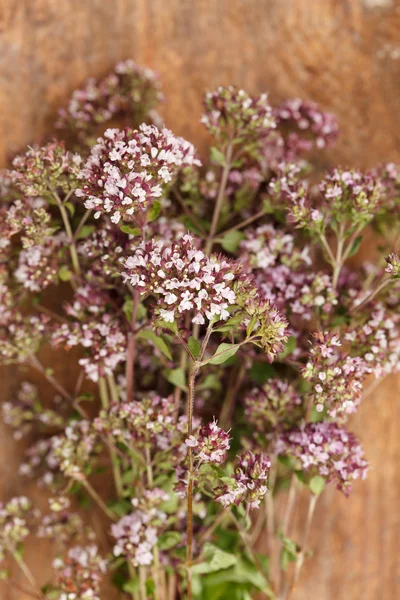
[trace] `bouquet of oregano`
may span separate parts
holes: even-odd
[[[48,493],[48,508],[42,515],[27,497],[6,498],[0,508],[0,555],[4,584],[41,600],[93,600],[111,598],[102,585],[112,580],[121,598],[165,600],[207,600],[294,599],[302,565],[309,552],[308,539],[317,500],[329,484],[348,497],[355,480],[366,477],[368,466],[359,441],[345,424],[377,379],[397,370],[400,364],[399,259],[395,252],[400,229],[400,170],[390,163],[365,172],[341,167],[326,173],[314,168],[312,159],[336,142],[338,128],[335,118],[311,102],[291,99],[274,108],[265,94],[256,97],[231,86],[205,94],[202,123],[210,134],[210,160],[202,162],[192,144],[164,127],[156,109],[163,98],[157,76],[128,59],[102,80],[90,80],[59,113],[57,138],[25,149],[1,175],[0,302],[0,357],[3,364],[16,364],[21,374],[20,388],[3,405],[3,418],[26,449],[19,476],[32,479]],[[24,558],[23,545],[28,536],[51,539],[54,551],[53,578],[43,586]],[[351,260],[373,228],[380,254],[374,263]],[[36,370],[55,391],[44,398],[28,378]],[[293,512],[299,500],[305,510],[302,533],[293,537]],[[51,370],[58,360],[70,365],[67,385],[63,385]],[[96,530],[90,517],[94,508],[102,517]],[[26,579],[15,578],[18,566]],[[42,363],[51,354],[52,364]]]

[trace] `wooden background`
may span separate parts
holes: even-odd
[[[166,124],[204,149],[207,142],[199,124],[203,91],[219,84],[233,83],[253,92],[269,91],[273,101],[294,96],[316,100],[338,116],[343,131],[338,147],[322,160],[351,165],[371,165],[380,161],[400,161],[400,3],[390,0],[111,0],[0,0],[0,163],[4,165],[8,157],[21,147],[48,132],[57,107],[63,104],[72,90],[90,75],[103,75],[117,60],[129,57],[160,72],[168,100],[162,111]],[[364,402],[352,424],[364,443],[372,467],[367,481],[358,485],[348,501],[333,489],[325,494],[318,507],[311,543],[316,553],[304,571],[296,600],[394,600],[400,597],[400,481],[399,477],[400,443],[398,428],[400,421],[400,377],[390,377]],[[27,492],[26,487],[15,474],[19,450],[11,441],[8,432],[0,432],[0,484],[2,496]],[[33,547],[28,556],[32,564],[45,566],[48,559],[45,549]],[[0,381],[2,397],[7,398],[14,380],[3,372]],[[0,587],[0,599],[9,600],[18,597]],[[69,387],[69,374],[63,366],[62,378]]]

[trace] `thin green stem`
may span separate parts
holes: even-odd
[[[87,220],[91,214],[92,213],[92,209],[87,209],[82,218],[74,234],[74,240],[75,242],[78,238],[81,231]]]
[[[140,596],[140,600],[147,600],[146,579],[146,571],[145,567],[141,566],[139,568],[139,576]]]
[[[336,289],[341,270],[344,262],[343,258],[344,238],[345,228],[345,224],[343,221],[340,225],[339,231],[337,237],[337,247],[332,280],[332,285],[334,289]]]
[[[274,595],[273,591],[268,584],[267,574],[264,569],[257,556],[253,550],[249,541],[247,533],[241,525],[237,518],[235,516],[231,510],[229,513],[231,519],[235,525],[245,546],[255,565],[260,574],[265,578],[266,582],[265,588],[262,591],[267,598],[274,599],[275,595]]]
[[[127,400],[128,402],[132,402],[134,397],[135,375],[135,327],[140,294],[138,290],[133,290],[133,302],[131,323],[131,327],[128,336],[127,356],[126,367],[126,378]]]
[[[231,167],[233,148],[231,140],[227,145],[225,157],[225,162],[223,169],[219,188],[215,206],[210,229],[206,244],[205,251],[207,253],[211,252],[214,242],[214,238],[217,230],[220,213],[223,205],[228,178]]]
[[[45,599],[41,592],[40,587],[36,579],[30,569],[21,556],[16,551],[11,552],[13,557],[29,582],[32,587],[36,593],[36,597],[41,599]]]
[[[220,233],[219,236],[221,238],[230,233],[234,231],[237,231],[244,228],[265,215],[266,213],[264,209],[258,212],[254,215],[253,215],[242,221],[240,223],[229,228]]]
[[[121,499],[124,495],[124,491],[119,461],[115,447],[111,436],[107,436],[107,443],[109,450],[111,461],[114,480],[117,496]],[[105,379],[101,376],[99,379],[99,390],[101,402],[102,406],[104,410],[108,410],[110,405],[107,387]]]
[[[110,510],[102,499],[96,491],[92,486],[86,478],[81,483],[86,490],[99,507],[107,515],[110,520],[115,521],[117,516]]]
[[[187,554],[186,558],[187,578],[187,599],[192,600],[193,596],[192,583],[191,566],[193,558],[193,483],[194,468],[193,448],[189,445],[188,450],[189,467],[188,474],[187,507]],[[189,377],[188,410],[188,437],[192,436],[193,432],[194,395],[195,391],[195,380],[199,368],[199,364],[196,361],[192,366]]]
[[[316,504],[319,496],[311,494],[306,520],[304,528],[302,541],[301,545],[301,549],[298,555],[296,560],[294,574],[292,583],[286,600],[290,600],[292,596],[293,592],[298,581],[301,570],[304,563],[305,554],[307,546],[310,529],[311,524],[315,510]]]
[[[64,226],[69,242],[69,246],[71,258],[72,263],[74,271],[77,276],[80,276],[80,268],[79,259],[76,247],[74,235],[71,227],[67,210],[64,204],[59,196],[56,191],[53,191],[53,195],[55,199],[59,209],[63,222]]]

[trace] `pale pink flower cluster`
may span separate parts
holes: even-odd
[[[215,420],[200,427],[198,434],[190,436],[186,441],[186,445],[193,448],[194,458],[203,463],[223,464],[227,458],[230,445],[229,433],[220,428]]]
[[[85,208],[95,210],[94,217],[99,218],[102,213],[109,214],[112,222],[116,224],[121,220],[132,221],[137,214],[146,211],[154,201],[162,196],[164,187],[173,181],[182,167],[201,164],[196,157],[193,145],[164,128],[160,130],[154,126],[142,124],[138,130],[126,129],[107,129],[104,135],[92,149],[91,153],[79,175],[82,184],[75,194],[85,200]]]
[[[335,418],[342,418],[346,415],[356,411],[361,399],[363,380],[371,371],[366,361],[359,356],[353,357],[342,351],[341,342],[336,335],[320,332],[314,336],[314,340],[309,359],[302,372],[303,376],[311,385],[311,394],[317,410],[321,413],[325,407],[330,417]]]
[[[244,140],[249,142],[254,138],[258,139],[268,136],[276,126],[272,108],[268,101],[267,93],[259,96],[251,96],[243,90],[230,86],[220,86],[213,92],[207,92],[204,100],[205,112],[201,121],[210,132],[217,137],[229,137],[237,143]]]
[[[90,78],[83,89],[74,90],[66,108],[59,110],[59,118],[55,126],[62,128],[70,128],[78,132],[81,137],[87,136],[95,125],[103,123],[116,117],[119,113],[130,112],[136,117],[145,117],[147,113],[152,112],[155,107],[163,98],[160,83],[156,74],[149,69],[140,67],[131,58],[117,64],[112,72],[100,81]]]
[[[112,525],[111,530],[113,536],[116,540],[113,551],[115,557],[124,556],[134,567],[151,565],[154,559],[154,549],[158,540],[158,532],[156,527],[152,523],[154,516],[151,511],[145,511],[137,510],[121,518],[117,523]]]
[[[74,318],[74,322],[61,324],[55,328],[51,341],[54,346],[64,346],[68,349],[79,345],[86,349],[88,356],[79,359],[79,364],[84,368],[88,378],[96,382],[105,375],[112,375],[117,365],[126,359],[126,335],[121,329],[121,324],[112,314],[112,308],[109,297],[103,292],[88,285],[78,289],[75,295],[73,304],[66,307],[66,312]]]
[[[329,481],[336,483],[337,488],[346,495],[350,494],[352,482],[357,479],[364,479],[367,473],[368,465],[364,457],[363,451],[355,435],[335,423],[325,421],[316,423],[307,423],[294,430],[282,434],[276,448],[278,454],[287,454],[298,459],[303,470],[312,476],[318,475]]]
[[[140,291],[142,295],[154,295],[157,299],[157,313],[161,319],[171,323],[187,313],[193,314],[192,323],[203,324],[214,319],[225,320],[230,317],[229,308],[234,305],[236,300],[235,282],[237,285],[240,268],[238,264],[216,255],[207,256],[197,248],[192,237],[187,234],[180,241],[169,244],[159,241],[142,242],[136,249],[134,253],[123,262],[125,270],[122,274],[132,287]]]
[[[223,487],[220,494],[216,498],[225,508],[233,504],[239,505],[245,502],[250,509],[255,509],[260,507],[260,503],[267,492],[267,481],[271,464],[271,462],[267,455],[261,453],[255,454],[249,451],[246,451],[238,457],[237,463],[233,475],[229,480],[225,477]]]
[[[55,571],[57,586],[61,592],[57,600],[100,600],[100,586],[107,569],[107,561],[101,557],[97,546],[93,545],[87,546],[75,546],[69,549],[65,558],[56,558],[53,562],[53,567]]]
[[[314,144],[319,149],[333,145],[336,141],[339,131],[338,124],[336,118],[333,114],[322,111],[318,104],[310,101],[306,101],[296,98],[284,101],[274,112],[277,119],[278,125],[289,126],[289,133],[285,142],[291,153],[299,154],[301,152],[310,151]]]

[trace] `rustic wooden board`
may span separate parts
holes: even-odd
[[[166,124],[193,141],[204,151],[208,139],[199,125],[202,92],[221,83],[233,83],[253,92],[269,90],[273,100],[296,96],[313,99],[337,114],[344,132],[336,149],[320,159],[322,164],[336,161],[353,165],[367,165],[400,158],[400,4],[393,0],[165,0],[0,0],[0,165],[20,147],[50,132],[56,108],[64,103],[70,92],[90,75],[102,75],[118,60],[129,57],[160,72],[168,100],[162,111]],[[346,500],[333,490],[326,494],[318,507],[311,544],[315,551],[314,558],[305,569],[296,600],[393,600],[400,597],[399,535],[400,507],[400,443],[397,425],[400,421],[399,379],[391,376],[364,403],[354,421],[354,427],[364,442],[372,467],[367,481],[357,486],[351,498]],[[7,433],[0,438],[2,496],[25,491],[15,474],[17,455]],[[29,554],[36,566],[46,562],[48,553],[35,547]],[[6,397],[14,379],[3,374],[1,380],[2,397]],[[6,600],[18,597],[0,587],[0,596]],[[63,372],[63,378],[68,386],[69,373]]]

